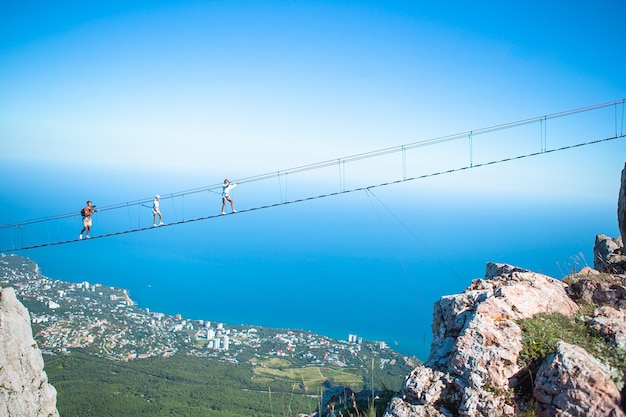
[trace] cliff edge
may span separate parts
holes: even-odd
[[[587,267],[561,281],[511,265],[488,263],[485,278],[476,280],[461,294],[442,297],[434,306],[431,353],[427,361],[413,370],[406,378],[402,388],[389,403],[384,417],[495,417],[519,415],[547,417],[551,416],[626,417],[626,300],[626,253],[623,242],[626,236],[626,164],[621,176],[617,213],[620,236],[612,238],[603,234],[596,236],[594,248],[594,269]]]
[[[48,383],[47,376],[43,369],[44,365],[42,354],[33,338],[29,315],[27,309],[17,300],[14,289],[8,287],[0,290],[0,417],[59,417],[56,407],[56,389]]]
[[[484,279],[477,279],[461,294],[442,297],[434,306],[433,323],[433,340],[429,359],[408,374],[401,390],[390,402],[384,415],[390,417],[514,416],[522,412],[532,412],[539,416],[603,416],[626,417],[620,391],[623,386],[625,365],[596,358],[593,354],[571,343],[558,340],[553,351],[538,362],[525,363],[521,358],[527,357],[534,346],[524,339],[524,321],[536,317],[548,321],[555,317],[564,317],[564,321],[587,321],[590,334],[602,335],[611,349],[624,352],[619,358],[626,358],[626,277],[609,276],[586,267],[568,283],[510,265],[489,263]],[[586,313],[590,306],[597,306]]]

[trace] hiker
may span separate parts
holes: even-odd
[[[93,205],[91,201],[87,201],[86,205],[81,211],[82,218],[83,224],[83,228],[79,235],[79,239],[83,239],[83,233],[87,230],[86,238],[88,239],[90,238],[90,234],[92,223],[92,214],[97,211]]]
[[[237,212],[234,207],[234,202],[230,196],[229,194],[231,190],[239,184],[239,182],[235,183],[231,183],[228,179],[225,179],[224,182],[222,194],[222,210],[221,215],[227,214],[225,212],[226,201],[230,202],[232,213],[237,213]]]
[[[159,217],[159,226],[164,225],[163,221],[162,220],[162,215],[159,208],[160,197],[157,193],[153,202],[152,213],[153,211],[153,227],[157,226],[156,220],[158,214]]]

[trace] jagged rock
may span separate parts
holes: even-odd
[[[608,306],[618,309],[622,309],[626,308],[626,281],[624,281],[618,276],[609,276],[605,279],[597,279],[592,276],[588,278],[586,277],[579,278],[571,282],[567,290],[571,297],[577,302],[587,304],[593,304],[599,306]]]
[[[594,268],[599,271],[614,274],[622,274],[626,272],[626,257],[624,254],[624,249],[622,237],[610,238],[608,235],[600,234],[596,236],[594,247]]]
[[[44,364],[42,355],[33,338],[28,311],[17,299],[13,288],[8,287],[0,290],[0,417],[55,417],[59,416],[56,406],[56,391],[53,386],[48,383],[47,376],[43,370]]]
[[[584,266],[577,274],[579,276],[596,276],[600,274],[600,272],[588,266]]]
[[[621,407],[620,393],[616,385],[602,370],[602,365],[582,348],[563,342],[558,342],[555,354],[549,355],[539,369],[535,382],[534,395],[538,403],[539,417],[546,417],[557,416],[568,417],[584,416],[589,417],[626,417]]]
[[[589,323],[590,327],[595,330],[606,339],[609,343],[617,348],[622,349],[626,351],[626,311],[621,311],[610,307],[604,306],[594,310]]]
[[[384,415],[388,417],[446,416],[510,416],[515,414],[515,407],[510,396],[510,382],[520,370],[517,360],[522,347],[521,330],[514,320],[526,319],[543,312],[558,312],[572,316],[578,311],[578,307],[567,295],[564,282],[509,265],[488,263],[485,278],[476,280],[462,294],[442,297],[434,306],[433,323],[433,338],[430,357],[426,363],[416,368],[407,378],[401,390],[390,403]]]
[[[619,231],[620,231],[622,242],[626,242],[626,163],[621,175],[621,183],[619,195],[618,200],[618,206],[617,211]]]

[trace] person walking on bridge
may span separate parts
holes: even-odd
[[[160,211],[160,197],[157,193],[153,202],[152,213],[153,211],[153,227],[157,227],[156,219],[158,214],[159,220],[159,226],[165,225],[164,224],[162,220],[162,214]]]
[[[234,206],[234,202],[230,196],[230,190],[231,190],[239,184],[239,182],[235,183],[231,183],[228,179],[225,179],[224,182],[222,194],[222,210],[221,214],[223,215],[226,214],[225,211],[226,202],[228,201],[231,205],[232,213],[236,213],[238,211],[236,211]]]
[[[79,239],[83,239],[83,233],[87,230],[86,238],[88,239],[90,238],[90,234],[92,223],[92,214],[97,211],[93,205],[91,201],[87,201],[86,205],[81,211],[83,225],[83,229],[81,231],[79,235]]]

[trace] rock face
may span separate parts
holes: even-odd
[[[624,168],[622,171],[622,182],[619,191],[619,197],[617,200],[617,222],[619,227],[619,231],[622,236],[622,242],[626,242],[626,164],[624,164]]]
[[[602,280],[594,278],[600,274],[596,270],[596,274],[589,275],[580,277],[569,285],[568,292],[573,299],[578,303],[585,304],[592,304],[598,306],[607,306],[619,309],[626,309],[626,288],[620,275],[616,275],[609,279]]]
[[[599,271],[611,274],[622,274],[626,272],[626,255],[624,255],[624,249],[622,237],[611,238],[605,234],[601,234],[596,236],[594,248],[594,268]]]
[[[626,351],[626,309],[618,310],[614,308],[606,306],[601,306],[603,307],[596,308],[592,314],[589,326],[601,335],[612,345],[622,350]]]
[[[604,416],[625,417],[619,389],[599,362],[581,348],[561,342],[555,354],[549,356],[537,372],[521,368],[518,361],[522,347],[522,330],[515,321],[530,318],[537,314],[557,312],[572,317],[578,315],[579,307],[568,294],[567,284],[552,278],[508,265],[489,263],[484,279],[475,280],[462,294],[442,297],[434,306],[433,323],[433,340],[429,359],[407,376],[402,388],[390,402],[385,412],[384,417],[432,417],[473,416],[490,417],[512,416],[535,403],[540,416]],[[588,324],[618,350],[624,345],[626,315],[616,294],[626,290],[626,282],[617,277],[614,285],[581,285],[592,290],[580,296],[607,301],[605,307],[596,308]],[[600,273],[590,269],[579,278],[591,281]],[[528,392],[528,397],[515,396],[522,388]]]
[[[602,370],[602,365],[584,350],[579,347],[559,341],[555,354],[549,356],[539,369],[535,382],[534,395],[538,402],[539,416],[594,416],[601,417],[605,416],[620,417],[626,416],[620,405],[620,393],[616,385]]]
[[[10,288],[3,288],[0,292],[0,417],[55,417],[59,416],[56,406],[56,391],[53,386],[48,383],[47,376],[43,370],[44,364],[41,352],[33,339],[28,310],[17,300],[14,290]]]

